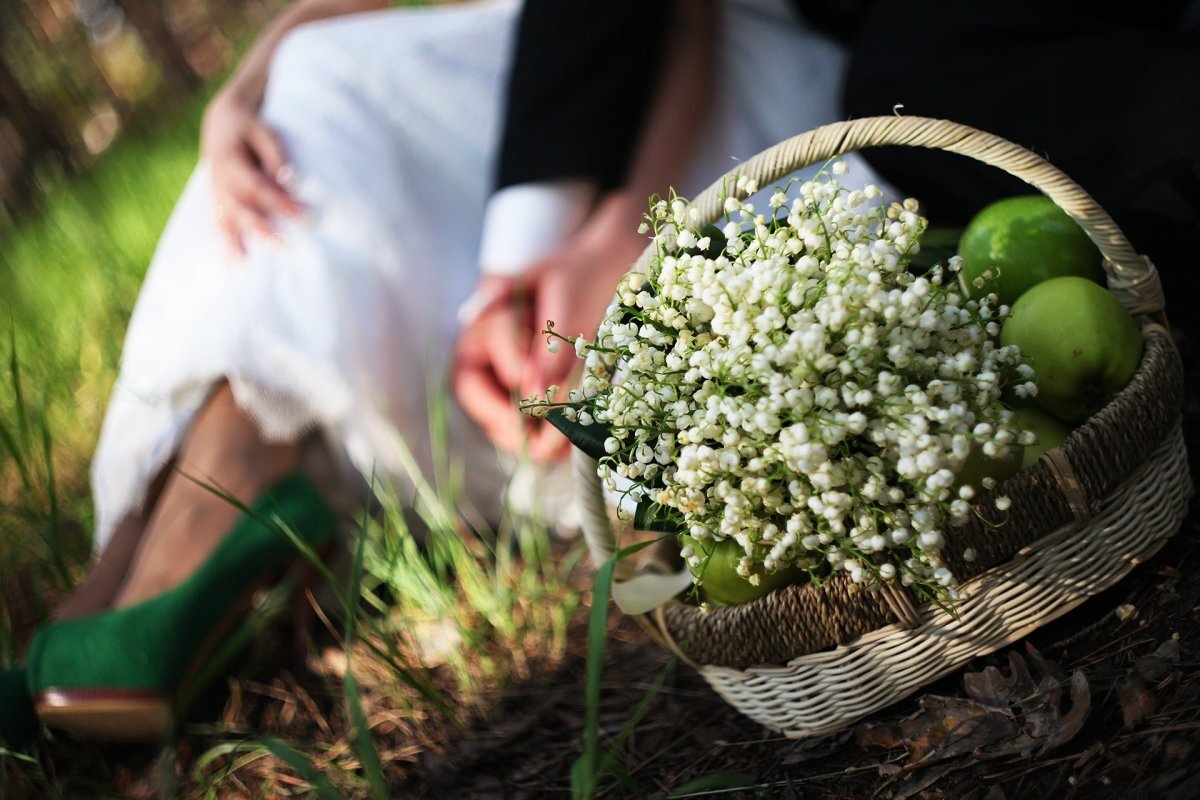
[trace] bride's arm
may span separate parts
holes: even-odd
[[[252,231],[270,235],[269,217],[274,214],[297,216],[303,211],[281,183],[281,172],[287,165],[286,154],[273,132],[258,119],[258,110],[264,95],[271,59],[280,41],[288,31],[303,23],[347,14],[384,8],[388,0],[301,0],[268,24],[225,85],[214,97],[205,112],[201,130],[201,152],[211,163],[217,226],[235,255],[244,251],[244,238]]]
[[[252,108],[257,108],[263,97],[271,58],[279,42],[287,32],[303,23],[358,12],[381,9],[388,5],[387,0],[300,0],[268,23],[217,97],[229,97]]]

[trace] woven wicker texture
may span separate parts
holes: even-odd
[[[842,575],[821,586],[789,586],[750,604],[705,612],[672,600],[652,615],[659,638],[695,666],[729,702],[752,718],[794,737],[834,730],[902,697],[970,659],[1006,645],[1116,582],[1176,531],[1192,491],[1178,419],[1183,399],[1182,365],[1165,328],[1143,316],[1144,354],[1137,375],[1113,402],[1073,432],[1065,443],[976,502],[981,513],[1001,522],[992,500],[1001,493],[1013,500],[1002,527],[993,529],[976,520],[951,539],[945,555],[968,597],[950,614],[897,585],[878,592],[859,591]],[[941,148],[999,167],[1040,189],[1079,222],[1104,255],[1109,287],[1130,311],[1160,317],[1164,301],[1154,265],[1137,253],[1098,204],[1063,173],[1029,151],[993,135],[950,122],[910,117],[879,117],[826,125],[770,148],[718,180],[693,202],[706,222],[720,217],[723,196],[734,193],[734,178],[744,175],[765,186],[800,168],[865,146],[902,145]],[[610,556],[616,544],[593,460],[576,455],[576,478],[585,505],[584,533],[594,560]],[[653,253],[649,247],[633,269],[644,272]],[[970,545],[979,555],[967,564],[961,554]],[[634,569],[622,563],[618,578]]]
[[[1181,432],[1176,428],[1132,478],[1104,501],[1099,512],[1082,531],[1071,525],[1044,539],[1028,553],[963,585],[967,598],[955,607],[956,617],[935,608],[923,609],[923,623],[913,630],[890,625],[828,652],[796,658],[783,667],[755,667],[744,670],[705,666],[700,672],[720,695],[746,715],[793,738],[835,731],[951,672],[971,658],[997,650],[1072,609],[1092,595],[1120,580],[1133,566],[1154,554],[1176,531],[1192,491]]]

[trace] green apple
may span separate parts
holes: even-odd
[[[689,568],[699,584],[706,599],[716,605],[732,605],[744,603],[757,599],[780,587],[797,582],[807,577],[807,572],[798,568],[789,568],[770,573],[765,572],[759,564],[751,571],[759,577],[759,584],[755,586],[737,572],[737,566],[745,551],[735,540],[727,539],[719,541],[707,540],[701,541],[687,534],[680,536],[682,546],[690,546],[702,560],[698,566]]]
[[[1110,292],[1087,279],[1076,277],[1061,277],[1048,280],[1030,289],[1019,298],[1001,329],[1001,345],[1018,345],[1026,361],[1034,368],[1038,393],[1035,399],[1038,406],[1066,422],[1081,422],[1096,412],[1127,384],[1137,370],[1142,350],[1142,336],[1134,320]]]
[[[968,294],[996,293],[1002,304],[1011,305],[1029,288],[1047,279],[1069,275],[1080,276],[1099,283],[1104,280],[1100,254],[1078,224],[1048,198],[1040,194],[1007,198],[987,206],[976,215],[964,230],[959,242],[959,253],[964,263],[962,275]],[[990,269],[994,275],[977,289],[975,281]]]
[[[984,478],[992,478],[998,483],[1016,474],[1023,468],[1022,465],[1024,446],[1014,444],[1009,446],[1005,457],[995,458],[987,456],[979,446],[974,447],[957,474],[956,486],[970,485],[977,491],[984,491],[982,482]]]
[[[1037,438],[1033,444],[1025,446],[1021,462],[1021,469],[1029,468],[1048,450],[1061,446],[1071,431],[1071,427],[1057,418],[1039,408],[1032,406],[1021,406],[1013,409],[1015,423],[1020,429],[1032,431]]]

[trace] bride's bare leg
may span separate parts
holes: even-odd
[[[84,581],[55,612],[56,618],[61,619],[88,615],[108,608],[121,587],[129,570],[149,517],[156,504],[173,465],[167,465],[151,484],[141,512],[127,516],[115,529],[106,547],[91,563]]]
[[[102,553],[95,558],[90,566],[85,580],[55,612],[56,618],[63,619],[88,615],[109,607],[121,586],[132,561],[146,521],[143,515],[129,516],[115,529],[112,537]]]
[[[152,511],[133,554],[128,572],[114,599],[113,606],[129,605],[164,592],[191,575],[218,545],[240,516],[238,508],[199,483],[215,487],[249,505],[257,495],[299,466],[301,446],[294,443],[274,444],[263,441],[255,424],[237,407],[228,384],[222,384],[200,410],[179,452],[175,470],[168,475],[161,496]]]

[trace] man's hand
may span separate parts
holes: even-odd
[[[626,274],[646,245],[646,240],[636,232],[640,211],[632,210],[629,199],[620,193],[613,193],[602,201],[584,226],[558,249],[528,269],[533,322],[540,333],[552,321],[556,332],[570,339],[582,335],[589,340],[593,338],[606,309],[612,301],[620,278]],[[565,344],[555,353],[547,346],[546,335],[541,335],[541,346],[531,351],[523,377],[522,392],[527,395],[539,393],[552,384],[565,385],[581,364],[570,347]]]
[[[453,384],[463,407],[499,448],[514,452],[526,452],[538,461],[560,458],[570,452],[566,438],[543,421],[521,416],[516,408],[521,398],[543,395],[552,384],[564,387],[555,399],[564,400],[574,372],[582,366],[571,347],[564,342],[552,353],[544,329],[551,320],[557,333],[572,339],[581,334],[591,340],[620,280],[646,243],[636,232],[638,216],[623,196],[614,194],[604,200],[579,230],[545,258],[529,266],[519,278],[484,277],[476,293],[492,298],[478,318],[464,326],[456,355]]]
[[[256,108],[232,93],[222,93],[215,98],[206,110],[202,126],[201,151],[211,164],[216,224],[233,254],[244,255],[246,239],[252,232],[268,236],[272,234],[270,219],[273,215],[300,216],[304,210],[281,183],[288,164],[285,152],[274,132],[259,119]]]

